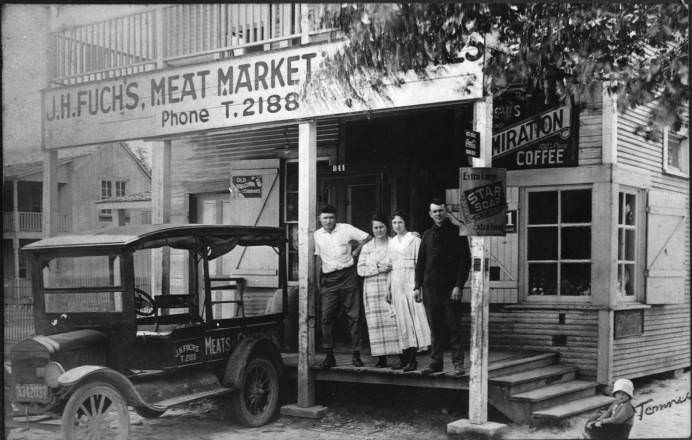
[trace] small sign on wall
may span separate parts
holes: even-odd
[[[480,158],[480,133],[466,128],[464,135],[464,146],[466,154],[469,157]]]
[[[262,194],[262,175],[252,175],[248,176],[232,176],[232,182],[242,196],[246,198],[261,198]]]
[[[460,208],[461,219],[466,228],[467,235],[484,236],[502,236],[506,234],[507,214],[506,189],[506,170],[502,168],[481,168],[461,167],[460,172]]]

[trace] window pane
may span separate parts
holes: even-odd
[[[529,215],[528,224],[553,224],[557,223],[557,192],[553,191],[549,192],[529,192]]]
[[[624,251],[624,234],[625,230],[621,228],[618,231],[618,260],[622,260],[623,259]]]
[[[618,294],[628,296],[633,296],[634,294],[633,282],[634,278],[634,264],[619,264],[618,267]]]
[[[564,227],[561,231],[562,246],[561,251],[561,258],[568,259],[590,259],[591,255],[590,248],[591,244],[590,229],[589,227]]]
[[[557,263],[535,263],[533,264],[529,264],[529,295],[557,295]]]
[[[562,223],[591,223],[591,191],[587,189],[583,190],[575,190],[563,191],[561,194],[561,207]]]
[[[625,252],[625,260],[631,261],[635,260],[635,230],[624,230],[625,236],[625,244],[624,248]]]
[[[63,257],[53,258],[48,265],[44,266],[43,272],[44,288],[50,288],[104,287],[113,287],[121,285],[120,278],[120,265],[119,257],[115,256],[89,256],[87,257]]]
[[[561,266],[561,295],[590,295],[591,264],[587,263],[563,263]]]
[[[635,210],[636,196],[633,194],[626,194],[625,198],[624,217],[624,224],[629,225],[635,225]]]
[[[527,242],[528,240],[528,260],[557,260],[557,227],[530,227],[528,230]]]
[[[623,207],[624,193],[620,192],[618,196],[618,224],[624,224],[623,209]]]
[[[668,165],[676,168],[680,168],[680,148],[682,137],[675,133],[669,131],[668,138],[668,147],[667,145],[668,153]]]

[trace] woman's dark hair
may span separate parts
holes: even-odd
[[[371,218],[371,222],[377,221],[383,223],[388,230],[387,220],[386,217],[378,213],[375,213]]]
[[[407,216],[404,212],[399,210],[395,210],[392,214],[390,218],[390,221],[394,219],[397,216],[401,218],[407,226],[408,224],[408,220]]]

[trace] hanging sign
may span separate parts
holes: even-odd
[[[251,175],[249,176],[233,176],[232,181],[233,185],[237,188],[241,195],[246,198],[261,198],[262,194],[262,175]]]
[[[464,135],[464,146],[466,154],[469,157],[480,158],[480,133],[466,128]]]
[[[578,148],[576,136],[575,119],[570,102],[554,102],[546,104],[542,97],[528,96],[524,93],[517,93],[498,97],[494,102],[492,151],[492,164],[511,170],[578,166]]]
[[[460,172],[460,208],[461,220],[465,224],[467,235],[484,236],[503,236],[506,232],[507,215],[506,188],[506,170],[501,168],[483,168],[461,167]]]

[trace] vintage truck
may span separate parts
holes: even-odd
[[[236,419],[244,425],[257,426],[267,423],[277,410],[282,363],[280,352],[287,294],[285,268],[285,233],[281,228],[191,224],[183,225],[164,224],[120,226],[88,233],[56,236],[32,243],[22,249],[29,258],[33,292],[36,335],[17,344],[10,353],[10,398],[15,411],[28,415],[46,414],[61,417],[61,432],[64,439],[91,438],[127,439],[130,431],[129,406],[145,418],[159,417],[169,407],[207,397],[226,395]],[[211,276],[210,264],[216,264],[222,256],[256,247],[265,247],[273,258],[279,258],[278,284],[272,287],[275,306],[258,313],[246,314],[247,305],[252,299],[243,277]],[[152,278],[161,277],[161,260],[171,259],[171,253],[181,256],[187,273],[171,273],[168,281],[152,282]],[[168,293],[145,291],[169,282],[172,278],[185,281],[183,292],[167,287]]]

